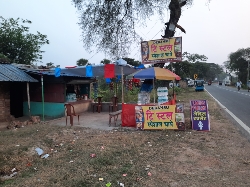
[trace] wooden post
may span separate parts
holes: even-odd
[[[121,79],[122,85],[121,83],[122,95],[122,103],[124,103],[124,93],[123,88],[124,84],[123,75],[123,66],[121,66]]]
[[[27,95],[28,105],[28,109],[29,117],[31,117],[30,106],[30,100],[29,87],[29,82],[27,82]]]

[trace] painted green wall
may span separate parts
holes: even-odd
[[[65,114],[64,103],[59,103],[45,102],[44,105],[44,116],[53,117],[63,117]],[[42,116],[42,103],[40,102],[30,102],[30,107],[31,115],[35,115]],[[27,116],[29,115],[28,108],[28,104],[27,102],[23,102],[23,115]]]

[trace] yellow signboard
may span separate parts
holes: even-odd
[[[160,129],[178,129],[175,118],[175,111],[176,105],[161,105],[159,106],[141,106],[143,113],[144,121],[143,125],[143,129],[149,129],[153,130]]]
[[[178,62],[182,61],[182,37],[175,37],[173,38],[168,38],[156,40],[146,41],[141,42],[142,64],[147,64],[171,62]]]
[[[197,79],[198,77],[198,75],[196,74],[194,74],[194,79]]]

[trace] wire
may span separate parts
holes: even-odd
[[[88,59],[88,61],[92,58],[98,53],[100,52],[98,51]]]

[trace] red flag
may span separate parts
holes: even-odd
[[[115,64],[105,64],[104,69],[104,77],[107,78],[114,78],[115,76]]]

